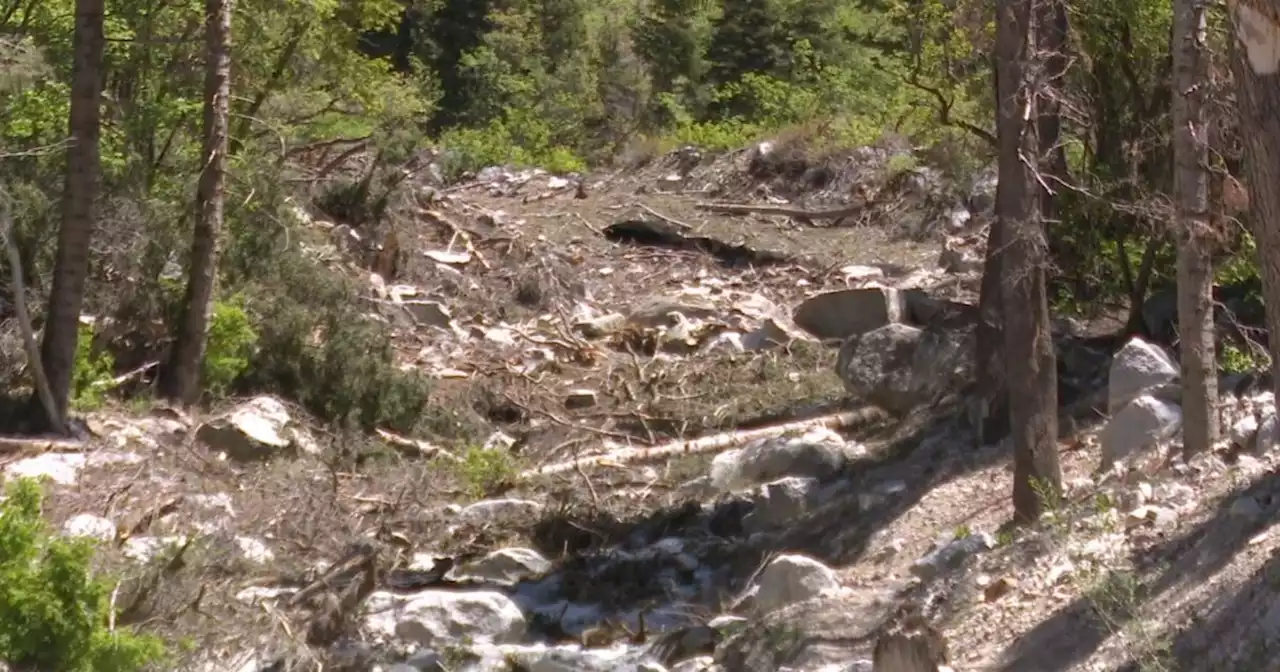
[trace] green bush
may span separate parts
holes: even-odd
[[[285,253],[277,261],[272,274],[259,280],[246,291],[247,307],[262,319],[254,326],[259,338],[243,383],[251,389],[274,391],[299,402],[319,417],[345,427],[369,430],[379,426],[407,433],[415,427],[428,402],[429,381],[417,372],[398,369],[386,327],[365,317],[359,309],[355,292],[348,282],[298,254]]]
[[[202,375],[203,386],[211,394],[221,396],[248,370],[258,339],[250,317],[243,305],[243,297],[238,295],[215,304],[211,319]]]
[[[91,325],[81,324],[79,329],[73,374],[73,388],[72,405],[79,410],[93,410],[101,407],[105,400],[108,392],[106,384],[113,378],[115,364],[114,359],[109,352],[95,350],[95,331]]]
[[[108,629],[108,587],[91,575],[89,565],[93,551],[88,541],[66,539],[50,532],[41,515],[42,494],[38,485],[32,479],[20,479],[8,486],[8,497],[0,506],[0,660],[23,669],[98,672],[122,672],[142,669],[165,658],[164,645],[155,637],[133,633],[127,628]]]

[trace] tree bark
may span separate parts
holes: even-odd
[[[70,140],[62,205],[62,223],[59,231],[53,280],[42,344],[41,357],[58,418],[45,418],[47,428],[60,427],[69,406],[79,329],[79,322],[88,270],[90,244],[97,216],[96,203],[101,181],[99,144],[100,132],[100,105],[104,43],[104,0],[76,0],[69,121]],[[33,406],[40,406],[38,399],[33,399]]]
[[[1039,151],[1037,107],[1038,92],[1033,59],[1037,57],[1036,23],[1031,0],[998,0],[996,50],[997,72],[997,124],[999,140],[996,210],[1004,238],[1001,281],[1004,327],[1005,364],[1015,467],[1013,497],[1016,517],[1022,521],[1035,521],[1043,510],[1043,497],[1061,491],[1061,477],[1057,447],[1057,399],[1056,362],[1051,335],[1046,290],[1047,241],[1040,211],[1040,188],[1037,177]]]
[[[971,419],[978,448],[1002,440],[1009,432],[1008,393],[1004,372],[1003,319],[1001,288],[1003,234],[1000,218],[992,220],[989,230],[979,300],[979,317],[975,337],[978,394],[975,401],[977,408],[971,409]]]
[[[1203,89],[1207,83],[1206,16],[1203,0],[1175,0],[1172,51],[1174,77],[1172,103],[1173,126],[1175,227],[1178,243],[1177,270],[1179,336],[1182,377],[1184,451],[1187,457],[1210,450],[1218,435],[1216,356],[1213,311],[1212,235],[1209,218],[1206,124],[1202,103]]]
[[[1275,59],[1272,37],[1280,27],[1277,8],[1266,0],[1253,0],[1248,3],[1233,1],[1229,3],[1237,39],[1233,41],[1232,60],[1237,92],[1237,104],[1242,136],[1248,140],[1244,144],[1244,164],[1249,184],[1254,185],[1248,200],[1252,232],[1255,237],[1262,280],[1274,382],[1276,391],[1280,391],[1280,366],[1280,298],[1280,190],[1256,186],[1280,184],[1280,80],[1280,63]]]
[[[206,159],[199,180],[197,194],[197,210],[193,236],[190,271],[179,329],[168,366],[161,381],[161,391],[168,398],[187,404],[195,403],[199,397],[199,378],[207,344],[208,330],[214,302],[224,209],[224,198],[229,128],[229,105],[230,93],[232,0],[206,0],[206,46],[203,155]]]

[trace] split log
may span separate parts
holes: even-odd
[[[680,456],[712,453],[743,445],[758,439],[774,437],[821,427],[832,429],[850,428],[867,424],[883,417],[883,411],[875,407],[864,408],[756,429],[727,432],[689,440],[680,440],[657,446],[632,448],[621,448],[607,453],[578,458],[570,461],[551,464],[522,472],[516,476],[516,481],[524,481],[537,477],[569,472],[587,467],[610,466],[621,466],[637,463],[654,462]]]

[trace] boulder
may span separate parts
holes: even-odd
[[[524,579],[540,576],[550,570],[552,563],[535,550],[517,547],[494,550],[482,558],[457,570],[456,574],[467,577],[477,578],[490,582],[507,585],[512,585]]]
[[[906,313],[903,296],[898,290],[890,288],[869,287],[833,291],[816,295],[802,302],[794,311],[793,319],[797,326],[818,338],[842,340],[876,330],[886,325],[904,321]]]
[[[769,437],[756,440],[739,449],[724,452],[714,457],[710,470],[711,486],[725,492],[789,476],[810,477],[820,479],[828,478],[838,473],[849,459],[865,454],[861,444],[850,443],[834,431],[824,428],[816,428],[798,436]]]
[[[807,556],[795,554],[779,555],[767,565],[759,577],[758,590],[755,596],[755,607],[762,612],[768,612],[816,597],[823,594],[837,591],[841,585],[834,570],[819,561]]]
[[[1154,388],[1166,388],[1160,396],[1177,391],[1167,389],[1179,380],[1179,368],[1165,351],[1158,346],[1135,336],[1114,355],[1110,365],[1108,377],[1108,412],[1114,415],[1134,399]]]
[[[1150,395],[1142,395],[1130,402],[1109,420],[1100,435],[1101,451],[1101,468],[1106,471],[1116,462],[1174,436],[1181,429],[1182,415],[1181,408],[1177,405]]]
[[[892,324],[847,341],[842,347],[837,358],[837,373],[848,391],[895,414],[903,414],[919,406],[931,403],[962,385],[970,377],[972,369],[972,332],[965,330],[951,330],[939,325],[925,330],[903,324]]]
[[[743,520],[743,525],[750,534],[786,525],[798,519],[812,508],[818,489],[818,478],[788,477],[764,485],[755,499],[752,511]]]
[[[479,643],[518,643],[525,634],[527,621],[519,608],[507,595],[494,591],[465,591],[427,590],[407,595],[382,591],[372,593],[367,599],[365,629],[376,637],[429,647],[452,644],[462,640]]]
[[[300,434],[294,431],[292,418],[284,404],[276,398],[268,396],[259,396],[239,405],[229,413],[203,423],[196,431],[196,438],[212,451],[226,454],[228,458],[240,461],[266,460],[279,455],[295,453],[298,447],[310,444],[299,440]]]

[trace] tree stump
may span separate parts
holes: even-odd
[[[945,640],[937,630],[931,627],[921,617],[910,617],[886,629],[878,638],[873,653],[873,672],[942,672],[951,670],[947,665],[949,658]]]

